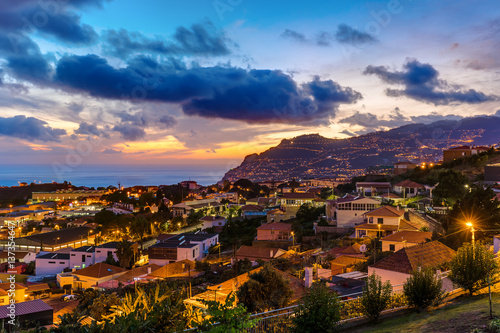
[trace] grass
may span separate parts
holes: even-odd
[[[490,323],[489,314],[489,309],[488,294],[483,294],[472,296],[472,297],[464,295],[457,298],[453,301],[433,311],[420,313],[412,313],[407,315],[384,320],[377,324],[370,325],[366,325],[362,327],[348,329],[348,331],[357,333],[364,332],[380,333],[399,332],[411,333],[432,332],[454,333],[457,332],[471,332],[475,328],[482,328]],[[500,315],[500,289],[496,292],[492,292],[493,316]]]

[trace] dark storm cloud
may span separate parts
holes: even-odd
[[[288,39],[299,42],[307,42],[305,35],[296,31],[288,29],[286,29],[281,35],[282,38]]]
[[[171,41],[167,41],[157,38],[155,39],[149,38],[138,32],[130,32],[124,29],[116,30],[108,30],[104,32],[103,37],[106,43],[105,49],[108,53],[121,58],[125,58],[131,54],[136,53],[152,53],[172,56],[177,55],[190,55],[217,56],[230,54],[229,46],[230,42],[222,33],[217,31],[211,22],[207,22],[202,24],[194,24],[189,29],[184,27],[178,27]]]
[[[177,124],[177,120],[173,117],[167,114],[159,115],[158,112],[154,112],[149,110],[144,110],[134,113],[130,113],[126,111],[117,112],[116,116],[120,118],[121,124],[130,125],[142,128],[150,128],[154,127],[162,129],[167,129],[172,127]]]
[[[345,24],[340,24],[337,29],[335,34],[335,38],[339,43],[355,45],[359,45],[368,43],[372,43],[376,41],[376,38],[370,34],[365,32],[362,32]]]
[[[110,66],[106,60],[95,55],[85,56],[65,56],[57,63],[55,82],[61,88],[89,93],[94,96],[115,99],[126,99],[137,101],[180,102],[186,114],[212,118],[221,118],[241,120],[258,123],[280,122],[291,123],[316,120],[334,116],[339,104],[354,103],[362,98],[361,94],[347,87],[343,87],[332,81],[322,81],[316,78],[311,82],[299,87],[290,76],[278,70],[248,70],[232,67],[196,67],[188,68],[177,62],[159,63],[152,59],[143,57],[134,59],[127,67],[117,69]],[[140,119],[121,119],[128,122],[132,125],[140,126]]]
[[[14,137],[32,141],[36,140],[43,141],[60,141],[60,137],[66,134],[66,131],[62,129],[56,129],[48,126],[46,122],[33,117],[28,117],[21,115],[8,118],[0,117],[0,135]]]
[[[365,69],[364,74],[372,74],[377,76],[385,83],[403,85],[404,89],[399,90],[393,89],[386,89],[386,95],[394,97],[405,96],[420,101],[437,105],[447,105],[451,103],[480,103],[488,101],[497,100],[497,96],[484,94],[473,89],[466,89],[462,86],[454,85],[450,85],[444,80],[439,79],[439,73],[434,67],[429,64],[423,64],[415,60],[408,60],[403,67],[403,71],[390,71],[387,67],[381,66],[369,66]]]
[[[123,139],[131,141],[136,141],[141,139],[145,137],[146,133],[144,129],[140,127],[134,125],[126,124],[119,124],[113,127],[113,131],[119,132],[122,136]]]

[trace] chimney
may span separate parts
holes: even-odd
[[[274,252],[273,254],[273,250],[270,250],[270,256],[272,259]]]
[[[151,267],[147,267],[147,273],[150,274],[151,272]]]
[[[311,267],[306,267],[305,270],[305,286],[306,288],[310,288],[312,286],[313,280],[313,268]]]

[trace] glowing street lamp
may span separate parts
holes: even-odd
[[[472,238],[472,244],[474,247],[475,243],[475,230],[473,224],[471,222],[467,222],[466,225],[471,228]]]
[[[293,242],[293,247],[294,245],[294,233],[292,230],[291,234]]]

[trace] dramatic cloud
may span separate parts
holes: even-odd
[[[109,53],[120,58],[125,58],[134,53],[152,53],[172,56],[187,55],[217,56],[231,54],[228,45],[231,42],[225,37],[223,33],[217,31],[212,23],[208,22],[203,24],[193,24],[190,29],[183,27],[178,27],[173,37],[173,41],[165,41],[159,38],[153,39],[149,38],[138,32],[129,32],[123,29],[117,30],[108,30],[104,32],[103,37],[107,44],[104,49]]]
[[[466,89],[462,86],[456,85],[450,85],[444,80],[439,79],[439,73],[434,67],[429,64],[423,64],[415,60],[408,60],[403,67],[403,71],[390,71],[387,67],[381,66],[369,66],[365,69],[364,74],[372,74],[378,76],[384,83],[402,85],[405,87],[401,90],[391,89],[386,89],[386,95],[394,97],[405,96],[420,101],[437,105],[447,105],[453,103],[480,103],[488,101],[497,100],[497,96],[484,94],[473,89]]]
[[[126,68],[115,68],[110,66],[106,60],[95,55],[85,56],[65,56],[58,62],[54,84],[64,89],[88,93],[93,96],[114,99],[126,99],[134,101],[154,101],[180,103],[185,114],[213,118],[225,118],[257,123],[279,122],[290,123],[318,120],[334,116],[339,104],[354,103],[362,98],[361,94],[349,88],[345,88],[332,81],[321,81],[317,78],[311,82],[299,87],[290,76],[278,70],[248,70],[232,67],[196,67],[188,68],[180,62],[158,62],[150,58],[141,57],[133,59]],[[140,126],[142,120],[123,115],[122,120],[128,121],[135,126]]]
[[[286,29],[281,35],[282,38],[288,39],[299,42],[307,42],[307,39],[304,34],[288,29]]]
[[[36,140],[43,141],[53,141],[57,142],[60,141],[60,137],[66,134],[66,131],[62,129],[56,129],[48,126],[46,122],[33,117],[28,117],[21,115],[8,118],[0,117],[0,135],[14,137],[32,141]]]
[[[166,129],[174,127],[177,123],[177,120],[173,117],[167,114],[161,115],[151,111],[143,110],[135,113],[132,113],[125,111],[118,112],[116,115],[120,119],[122,124],[132,125],[143,128],[153,127],[161,129]]]
[[[125,140],[134,141],[140,140],[141,139],[145,137],[146,133],[144,129],[140,127],[134,125],[124,124],[120,124],[113,127],[113,131],[119,132]]]
[[[99,137],[109,138],[109,135],[105,132],[104,131],[99,129],[96,125],[87,123],[88,122],[81,122],[79,125],[78,129],[77,129],[73,132],[76,134],[87,135],[91,135]]]
[[[359,45],[368,43],[372,43],[376,41],[375,37],[368,33],[362,32],[351,27],[345,24],[340,24],[337,29],[335,36],[336,39],[339,43],[355,45]]]

